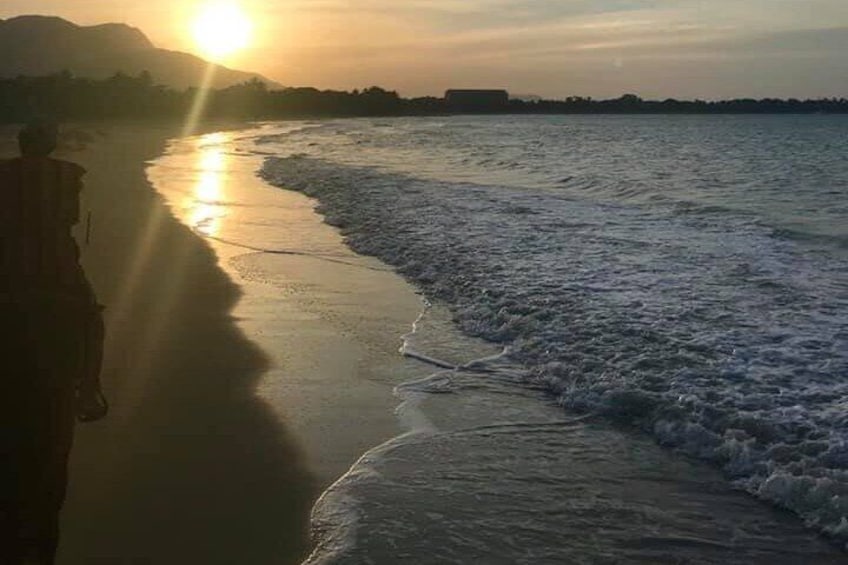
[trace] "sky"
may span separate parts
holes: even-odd
[[[224,61],[229,67],[258,72],[283,85],[346,89],[378,85],[408,96],[441,95],[446,88],[505,88],[514,94],[533,94],[551,98],[578,96],[609,98],[630,92],[651,99],[677,98],[796,97],[848,96],[848,0],[226,0],[238,3],[254,23],[251,46]],[[204,4],[214,0],[2,0],[0,18],[32,13],[58,15],[81,25],[119,21],[140,28],[158,47],[200,53],[191,35],[191,23]]]

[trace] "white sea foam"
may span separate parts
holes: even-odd
[[[848,265],[835,242],[812,246],[786,236],[757,209],[711,197],[684,205],[680,193],[660,198],[645,178],[662,172],[646,162],[614,163],[599,183],[598,174],[577,170],[560,189],[543,186],[538,172],[544,164],[517,156],[498,160],[496,148],[485,158],[460,152],[450,157],[452,164],[471,159],[473,166],[439,175],[432,162],[402,164],[404,158],[422,158],[401,142],[398,155],[381,146],[379,155],[395,155],[378,168],[355,163],[369,160],[357,155],[340,156],[327,149],[333,161],[303,155],[268,159],[262,174],[272,183],[317,197],[328,222],[340,227],[354,250],[380,257],[421,287],[429,298],[447,303],[463,331],[510,347],[510,361],[525,367],[527,384],[543,384],[567,409],[631,423],[653,434],[661,444],[713,462],[750,493],[792,510],[821,531],[848,542],[848,282]],[[369,125],[343,127],[345,139],[373,146]],[[498,185],[483,173],[487,158],[505,182]],[[510,172],[516,168],[533,181],[523,187]],[[728,184],[705,178],[701,190],[714,184],[729,193]],[[478,131],[481,148],[497,142]],[[425,148],[439,139],[435,136],[414,143]],[[712,172],[723,170],[705,158]],[[302,149],[305,137],[292,143]]]
[[[793,565],[797,564],[837,564],[843,557],[784,515],[778,514],[726,486],[717,472],[664,451],[647,440],[579,419],[564,419],[560,410],[514,385],[491,383],[482,391],[479,386],[488,379],[480,375],[455,373],[431,379],[458,393],[416,397],[434,420],[425,431],[400,437],[372,450],[322,496],[313,513],[317,546],[307,563],[313,565],[376,563],[468,564],[657,563]],[[406,385],[400,396],[409,398],[409,389],[427,389],[427,382]]]

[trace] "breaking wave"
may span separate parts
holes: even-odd
[[[848,263],[823,251],[809,250],[794,238],[782,237],[754,215],[712,207],[708,213],[683,214],[674,202],[634,202],[623,196],[582,200],[571,190],[541,190],[517,186],[447,180],[301,155],[267,159],[262,174],[270,183],[316,197],[327,222],[340,228],[353,250],[381,258],[419,286],[430,299],[446,302],[464,332],[509,346],[509,359],[525,367],[527,384],[544,385],[565,408],[635,425],[653,435],[661,444],[721,466],[736,485],[761,498],[796,512],[810,525],[841,541],[848,541],[848,273]]]

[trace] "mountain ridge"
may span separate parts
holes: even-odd
[[[197,56],[184,52],[157,48],[140,29],[121,23],[107,23],[88,26],[81,26],[59,17],[39,15],[22,15],[0,21],[0,77],[39,76],[69,71],[76,76],[99,79],[111,76],[118,72],[133,75],[148,71],[158,83],[177,89],[200,86],[210,63]],[[215,64],[216,68],[212,81],[212,88],[222,88],[254,79],[258,79],[275,89],[281,86],[259,74],[237,70]]]

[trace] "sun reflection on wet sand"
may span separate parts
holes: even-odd
[[[227,134],[219,132],[202,136],[198,140],[197,145],[199,153],[198,164],[199,175],[197,181],[188,197],[184,207],[186,211],[186,221],[193,230],[207,237],[213,237],[219,234],[222,219],[226,216],[226,207],[224,203],[225,190],[229,169],[227,156],[220,145],[230,140]]]

